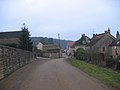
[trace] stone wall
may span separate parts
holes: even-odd
[[[12,47],[1,46],[0,44],[0,79],[1,79],[7,76],[18,69],[31,62],[34,60],[34,54],[31,52],[19,49],[11,48]]]

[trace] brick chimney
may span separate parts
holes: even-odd
[[[82,34],[82,37],[85,37],[85,34]]]
[[[118,30],[117,32],[116,37],[118,39],[120,39],[120,35]]]
[[[108,33],[111,34],[110,29],[108,26]]]
[[[97,35],[93,33],[93,37]]]

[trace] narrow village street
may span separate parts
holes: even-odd
[[[66,58],[54,59],[50,59],[38,58],[38,59],[27,65],[18,70],[6,78],[0,81],[0,90],[111,90],[111,89],[104,85],[99,81],[94,78],[89,76],[81,71],[68,64],[65,59]]]

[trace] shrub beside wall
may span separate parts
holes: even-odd
[[[85,50],[82,48],[78,48],[76,51],[74,57],[75,55],[76,59],[81,60],[85,60]]]

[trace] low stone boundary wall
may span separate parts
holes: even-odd
[[[0,44],[0,79],[1,79],[7,76],[18,69],[31,62],[34,60],[34,53],[32,52],[27,51],[19,49],[9,47],[5,46],[1,46]]]

